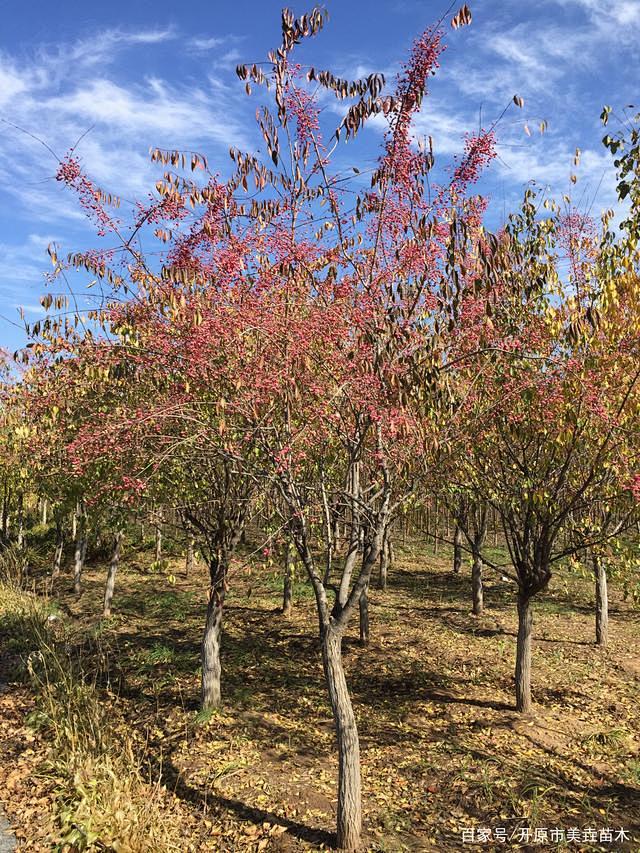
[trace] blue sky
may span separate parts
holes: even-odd
[[[238,62],[262,60],[279,39],[280,0],[191,1],[182,4],[166,0],[92,3],[0,0],[3,25],[0,41],[0,117],[42,138],[60,156],[90,127],[78,150],[85,167],[101,187],[129,199],[144,196],[161,175],[148,159],[149,146],[194,149],[206,153],[213,170],[227,171],[229,145],[254,150],[260,145],[252,117],[260,100],[247,98],[233,70]],[[436,156],[445,160],[461,149],[463,132],[495,119],[516,92],[525,100],[524,110],[511,109],[499,127],[499,156],[481,187],[491,195],[493,223],[516,205],[528,180],[534,180],[557,196],[571,189],[575,200],[595,214],[615,203],[611,158],[601,145],[600,109],[606,102],[619,112],[638,97],[640,78],[640,0],[471,0],[472,26],[446,34],[448,47],[419,120],[419,132],[433,136]],[[72,197],[53,178],[57,163],[44,146],[5,123],[0,123],[0,345],[12,349],[23,343],[17,308],[23,305],[28,320],[37,320],[44,273],[50,268],[45,247],[54,240],[64,253],[86,246],[90,232]],[[414,36],[442,15],[447,3],[407,0],[328,0],[329,24],[305,49],[302,60],[349,77],[382,70],[391,81]],[[372,160],[379,149],[380,127],[371,127],[353,150],[354,166]],[[569,183],[575,147],[583,151],[575,188]],[[541,136],[536,128],[544,118],[548,131]],[[311,6],[289,3],[297,14]]]

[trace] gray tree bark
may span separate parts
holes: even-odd
[[[454,532],[453,545],[453,572],[457,574],[460,572],[462,564],[462,554],[463,532],[459,525],[456,523]]]
[[[434,556],[438,556],[439,546],[439,504],[436,498],[434,509],[434,526],[433,530],[434,540]]]
[[[82,579],[82,573],[86,556],[87,546],[87,537],[85,533],[80,533],[77,537],[76,541],[74,563],[74,591],[77,595],[81,593]]]
[[[518,613],[518,628],[516,654],[515,683],[516,689],[516,709],[523,713],[530,713],[532,709],[531,682],[532,634],[533,618],[531,598],[519,592],[517,605]]]
[[[160,562],[162,555],[162,531],[161,522],[162,521],[158,520],[155,527],[155,562]]]
[[[359,849],[362,823],[361,804],[361,786],[359,740],[355,716],[348,690],[344,670],[341,651],[342,635],[329,626],[322,631],[322,659],[335,725],[338,744],[339,764],[337,818],[337,847],[342,850],[353,851]]]
[[[9,521],[11,497],[10,492],[6,476],[5,478],[3,491],[2,514],[2,535],[5,541],[7,540],[9,532]]]
[[[388,530],[384,534],[383,544],[380,555],[378,586],[379,589],[384,590],[387,588],[388,578],[388,573],[390,562],[391,545]]]
[[[115,535],[114,540],[114,547],[109,567],[105,592],[103,612],[103,617],[108,618],[111,614],[111,609],[114,592],[116,575],[119,566],[122,538],[123,540],[123,530],[118,530]]]
[[[59,577],[61,571],[62,561],[64,550],[64,530],[61,522],[58,518],[56,521],[56,544],[52,574],[51,579],[51,586],[53,586],[53,581]]]
[[[221,706],[221,650],[223,607],[224,602],[226,566],[218,559],[213,559],[210,564],[210,575],[211,581],[204,633],[201,652],[202,667],[201,704],[204,711]]]
[[[193,532],[188,532],[187,549],[185,565],[185,578],[188,578],[192,574],[194,563],[194,550],[195,544]]]
[[[76,539],[74,561],[74,593],[81,594],[82,573],[86,556],[88,541],[86,519],[84,515],[84,507],[79,503],[76,512]]]
[[[18,495],[17,508],[17,544],[20,549],[24,544],[24,517],[23,519],[24,513],[23,511],[24,507],[24,499],[22,494]]]
[[[483,594],[482,571],[482,561],[480,553],[477,549],[473,548],[472,581],[472,599],[473,613],[477,616],[482,614],[483,610]]]
[[[283,599],[282,614],[286,617],[290,616],[292,611],[293,595],[293,564],[291,544],[287,538],[284,548],[284,570]]]
[[[369,641],[369,632],[370,628],[369,615],[369,607],[368,584],[363,590],[359,600],[359,633],[361,645],[366,646]]]

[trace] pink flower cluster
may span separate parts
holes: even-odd
[[[296,124],[296,138],[303,145],[312,139],[319,132],[319,110],[315,103],[314,98],[302,87],[290,82],[285,87],[285,105],[288,113],[294,117]],[[291,67],[293,77],[298,77],[301,71],[299,64]]]
[[[79,161],[69,154],[61,163],[56,174],[56,179],[72,189],[77,193],[81,205],[90,218],[96,223],[98,236],[103,236],[112,229],[115,223],[105,209],[102,202],[102,193],[82,171]]]
[[[463,190],[467,185],[475,183],[486,166],[495,156],[495,147],[496,141],[495,134],[492,130],[486,131],[482,130],[478,135],[466,135],[464,145],[464,157],[455,169],[451,184],[452,189],[458,191]]]

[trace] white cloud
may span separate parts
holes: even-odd
[[[242,134],[239,125],[228,111],[222,112],[205,90],[197,88],[170,87],[163,81],[155,79],[125,87],[111,80],[98,78],[88,81],[71,92],[44,100],[41,104],[45,109],[55,111],[56,117],[90,125],[99,125],[112,132],[134,134],[157,145],[179,144],[181,140],[211,139],[225,142]]]
[[[172,39],[176,37],[176,33],[172,28],[143,30],[136,32],[130,32],[114,29],[105,30],[97,33],[91,37],[78,40],[70,45],[61,45],[56,52],[43,53],[44,62],[79,62],[84,66],[103,66],[105,61],[112,62],[116,60],[117,55],[120,50],[138,45],[156,45]]]
[[[86,169],[105,190],[127,197],[150,191],[160,173],[148,160],[149,146],[195,150],[212,153],[211,148],[251,147],[238,110],[238,99],[221,82],[209,76],[195,84],[174,85],[158,77],[137,77],[130,73],[125,81],[119,67],[110,72],[120,50],[135,45],[155,46],[176,37],[171,29],[128,33],[114,29],[51,51],[40,50],[28,60],[18,61],[0,54],[0,117],[6,120],[0,127],[0,178],[4,190],[34,218],[48,220],[53,211],[55,197],[55,216],[73,217],[72,204],[58,201],[60,193],[52,195],[52,180],[58,164],[44,146],[11,124],[36,135],[60,157],[88,130],[77,151]]]
[[[153,28],[136,32],[112,29],[70,43],[40,48],[29,57],[0,54],[0,115],[43,138],[60,157],[90,127],[78,150],[85,168],[101,187],[129,199],[144,197],[159,176],[160,170],[149,162],[148,146],[197,150],[223,158],[229,145],[252,150],[257,145],[244,120],[245,103],[241,86],[229,87],[227,73],[241,57],[236,49],[238,39],[228,35],[186,38],[172,28]],[[516,18],[506,14],[505,5],[495,4],[493,17],[464,34],[461,48],[448,50],[415,127],[417,135],[432,135],[438,168],[462,149],[464,132],[478,128],[480,112],[485,126],[495,120],[516,91],[526,99],[525,111],[509,113],[498,127],[500,160],[490,169],[498,185],[503,184],[510,203],[518,204],[523,184],[533,178],[557,195],[571,186],[568,179],[575,145],[585,148],[574,198],[590,199],[606,171],[596,210],[614,203],[609,155],[596,149],[598,136],[582,119],[592,108],[582,88],[582,101],[574,96],[574,81],[588,68],[593,81],[601,54],[639,34],[640,0],[544,0]],[[65,235],[65,248],[75,248],[74,237],[84,216],[72,196],[53,180],[57,162],[39,142],[8,126],[0,124],[0,182],[5,210],[28,221],[35,232],[59,231]],[[47,264],[44,241],[33,234],[19,246],[0,245],[0,280],[14,292],[19,282],[34,282],[37,290]],[[144,74],[139,54],[171,48],[180,36],[180,48],[205,65],[205,72],[193,80]],[[364,137],[364,152],[351,144],[337,157],[347,165],[367,166],[376,158],[385,121],[380,117],[370,123],[373,133]],[[380,69],[364,55],[342,53],[333,66],[341,76],[356,78]],[[551,131],[543,137],[526,138],[521,125],[530,118],[532,130],[541,118],[550,119]],[[343,114],[346,104],[323,92],[322,107],[338,115]],[[386,55],[381,60],[390,89],[399,66],[390,66]],[[126,64],[135,50],[136,65]]]
[[[608,28],[612,25],[640,26],[640,5],[637,0],[551,0],[564,6],[578,6],[587,14],[590,20],[600,29]],[[625,35],[620,33],[621,38]]]
[[[197,51],[208,51],[220,46],[225,43],[225,38],[212,37],[210,38],[199,38],[189,39],[188,46]]]
[[[429,136],[433,137],[433,145],[436,159],[443,154],[448,156],[459,153],[463,147],[464,133],[470,130],[469,125],[462,114],[457,112],[445,112],[434,108],[431,102],[427,101],[424,105],[414,124],[414,131],[418,137]]]
[[[27,235],[23,242],[18,244],[0,243],[0,301],[2,308],[0,319],[4,328],[3,335],[15,336],[17,330],[22,328],[19,309],[22,308],[32,314],[43,314],[44,310],[37,300],[44,290],[44,274],[51,270],[51,263],[46,251],[47,246],[57,239],[53,233],[32,233]]]
[[[0,287],[4,290],[15,292],[15,286],[36,280],[42,281],[43,275],[51,266],[46,250],[49,244],[56,241],[56,236],[52,234],[46,234],[30,233],[22,244],[14,244],[0,243]]]
[[[506,32],[499,32],[494,28],[481,39],[473,39],[475,57],[473,61],[457,62],[450,71],[455,78],[462,91],[471,96],[482,96],[490,100],[503,100],[507,94],[539,95],[552,95],[556,84],[571,70],[574,76],[577,68],[586,69],[595,59],[593,51],[589,49],[593,33],[584,31],[568,32],[565,27],[547,24],[536,27],[521,24]]]
[[[18,72],[0,56],[0,108],[11,101],[26,90],[27,85]]]
[[[46,312],[42,305],[38,304],[24,304],[18,303],[13,306],[14,308],[19,309],[21,308],[25,313],[31,313],[40,315],[44,315]]]
[[[236,63],[242,59],[242,55],[240,51],[234,48],[230,50],[217,60],[216,65],[218,67],[224,68],[225,66],[230,67],[232,63]]]

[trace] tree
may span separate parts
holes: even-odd
[[[238,74],[248,85],[264,85],[274,93],[276,112],[262,108],[257,116],[270,162],[232,149],[235,172],[225,184],[213,176],[200,155],[190,155],[191,170],[204,169],[206,184],[167,171],[159,186],[160,200],[139,210],[127,237],[107,210],[108,198],[91,184],[72,154],[61,165],[57,177],[74,191],[101,232],[117,237],[119,249],[73,256],[65,263],[83,268],[131,298],[120,305],[113,301],[95,318],[109,327],[108,340],[73,349],[112,378],[128,372],[134,376],[136,398],[121,383],[98,428],[87,426],[74,442],[75,460],[108,461],[114,442],[124,446],[138,476],[123,487],[147,488],[153,479],[164,496],[194,469],[181,510],[209,547],[212,589],[203,649],[203,677],[209,684],[208,656],[215,661],[229,556],[236,544],[256,485],[274,484],[281,496],[284,523],[314,589],[326,683],[336,725],[339,752],[338,845],[349,850],[359,846],[361,821],[359,743],[341,655],[342,639],[356,606],[366,621],[366,594],[395,512],[413,491],[412,463],[433,434],[433,411],[440,403],[439,364],[460,274],[455,248],[460,235],[473,243],[485,204],[465,195],[493,154],[493,128],[466,137],[463,153],[441,185],[432,183],[433,151],[415,146],[410,130],[443,47],[441,32],[429,28],[415,43],[393,93],[385,95],[382,74],[350,82],[310,67],[305,74],[290,58],[296,45],[322,28],[325,15],[318,9],[297,19],[286,9],[282,17],[282,41],[265,66],[239,66]],[[321,121],[319,92],[354,101],[330,137],[350,140],[372,116],[385,116],[390,127],[369,189],[351,188],[344,174],[334,170]],[[142,253],[140,235],[155,227],[155,236],[167,245],[159,262]],[[346,527],[342,560],[334,553],[332,507]],[[153,157],[166,165],[185,167],[190,160],[179,152],[154,151]],[[465,6],[454,20],[456,27],[470,18]],[[255,198],[238,200],[251,184]],[[141,377],[148,394],[139,407]],[[105,480],[117,484],[117,464]],[[323,566],[318,565],[317,544],[321,543]],[[53,253],[57,271],[65,268]]]
[[[553,563],[611,538],[631,519],[633,510],[628,508],[630,474],[637,463],[636,423],[638,400],[638,340],[634,325],[616,329],[607,319],[606,284],[598,275],[599,254],[578,257],[570,231],[576,228],[575,216],[539,220],[529,191],[521,216],[514,216],[491,259],[491,314],[484,342],[487,353],[481,380],[462,405],[472,440],[465,458],[464,477],[500,515],[518,586],[518,633],[516,663],[516,706],[526,713],[532,709],[530,684],[533,598],[549,585]],[[559,279],[554,244],[566,239],[572,264],[569,282]],[[601,525],[592,523],[595,510],[604,513]],[[497,401],[487,412],[486,400]]]

